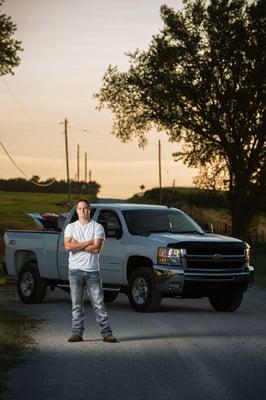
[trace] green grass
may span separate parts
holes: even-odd
[[[252,249],[252,253],[251,262],[254,267],[255,271],[255,284],[262,287],[266,288],[266,243],[261,243],[255,245],[251,247]]]
[[[0,191],[0,202],[1,206],[0,211],[0,230],[11,229],[29,229],[36,228],[36,224],[32,221],[30,217],[25,214],[28,212],[38,212],[42,213],[46,212],[63,213],[69,210],[67,206],[58,205],[58,203],[66,202],[66,195],[62,194],[37,193],[15,192],[8,192]]]
[[[3,245],[2,240],[5,229],[27,229],[40,230],[36,224],[26,213],[31,212],[37,212],[42,213],[49,212],[58,214],[67,212],[72,207],[67,204],[67,198],[66,194],[46,193],[13,192],[0,191],[0,205],[1,203],[0,212],[0,263],[1,261],[1,255],[3,252]],[[73,195],[71,198],[71,203],[74,204],[79,196]],[[94,201],[96,199],[89,196],[85,197],[90,201]]]
[[[8,387],[8,373],[10,369],[15,367],[21,360],[22,354],[28,344],[33,343],[29,330],[35,326],[33,320],[30,319],[15,312],[5,311],[0,311],[0,399],[2,399],[4,393]]]
[[[3,252],[3,234],[6,229],[31,229],[38,230],[39,228],[31,218],[25,214],[28,212],[38,212],[42,213],[46,212],[59,213],[63,213],[69,210],[69,206],[59,204],[66,203],[67,197],[65,194],[43,193],[13,192],[0,191],[0,205],[1,203],[0,212],[0,263]],[[73,204],[76,200],[73,196],[72,200]]]
[[[6,282],[6,280],[4,276],[1,276],[2,271],[1,270],[0,268],[0,286],[4,285]]]

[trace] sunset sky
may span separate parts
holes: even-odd
[[[177,144],[169,144],[166,135],[152,132],[148,135],[149,143],[145,150],[140,150],[136,141],[124,144],[111,134],[112,116],[108,109],[100,112],[95,109],[97,103],[93,96],[100,88],[102,78],[109,64],[116,65],[122,70],[128,70],[128,59],[124,52],[147,48],[153,34],[157,34],[162,24],[159,12],[161,4],[166,4],[177,9],[182,6],[182,2],[173,0],[6,0],[1,10],[12,17],[17,26],[16,39],[21,40],[24,51],[20,54],[21,62],[14,75],[7,75],[0,78],[0,140],[4,146],[27,177],[38,175],[43,179],[54,177],[58,179],[66,179],[65,147],[62,121],[67,118],[69,122],[68,138],[69,142],[70,176],[74,179],[77,173],[77,145],[80,144],[80,177],[84,180],[84,155],[87,151],[88,169],[92,171],[92,180],[96,180],[101,186],[100,197],[126,198],[140,191],[139,186],[143,184],[147,189],[158,186],[158,139],[162,141],[162,186],[172,186],[174,181],[176,186],[190,186],[195,172],[174,161],[172,153],[179,148]],[[23,177],[0,147],[0,178]]]

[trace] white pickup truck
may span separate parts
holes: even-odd
[[[212,307],[219,311],[234,311],[240,306],[244,291],[252,286],[254,270],[249,264],[249,244],[237,239],[205,232],[200,226],[181,210],[174,208],[162,206],[127,204],[92,204],[92,217],[104,226],[106,237],[100,260],[106,302],[111,302],[122,292],[126,293],[134,310],[140,312],[151,312],[159,308],[162,297],[185,298],[193,298],[208,297]],[[4,235],[5,253],[3,266],[5,274],[18,277],[17,289],[20,299],[25,303],[38,303],[43,301],[48,287],[53,289],[57,286],[68,291],[68,254],[64,249],[64,227],[77,219],[75,208],[73,208],[58,231],[27,231],[7,230]]]

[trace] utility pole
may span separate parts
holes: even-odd
[[[162,204],[162,185],[161,168],[161,143],[159,139],[158,144],[158,150],[159,166],[159,194],[160,198],[159,200],[159,204]]]
[[[89,182],[91,182],[92,178],[92,172],[93,171],[89,170]]]
[[[80,151],[79,145],[78,143],[77,148],[77,182],[79,182],[80,174],[80,154],[79,149]]]
[[[85,152],[85,183],[87,183],[87,152]]]
[[[65,136],[65,142],[66,158],[66,162],[67,176],[68,194],[68,201],[70,204],[70,196],[71,192],[70,187],[69,168],[69,163],[68,146],[68,136],[67,129],[68,121],[66,118],[64,121],[65,132],[64,130]]]

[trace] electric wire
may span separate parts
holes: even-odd
[[[27,177],[27,176],[24,171],[20,168],[13,158],[9,153],[5,147],[2,143],[3,142],[0,142],[0,146],[1,146],[4,152],[10,160],[12,163],[20,172],[26,179]],[[55,179],[53,179],[49,182],[45,183],[42,184],[37,182],[32,179],[30,179],[30,183],[31,181],[34,185],[42,187],[46,187],[52,185],[55,181]]]
[[[0,142],[0,146],[1,146],[4,152],[10,160],[14,166],[18,169],[23,176],[27,178],[27,176],[24,172],[18,165],[15,161],[11,156],[2,143],[3,142]]]
[[[9,86],[3,76],[1,76],[1,78],[6,88],[15,101],[18,106],[23,113],[32,123],[40,128],[40,126],[38,124],[31,116],[27,111],[21,102],[14,93]]]

